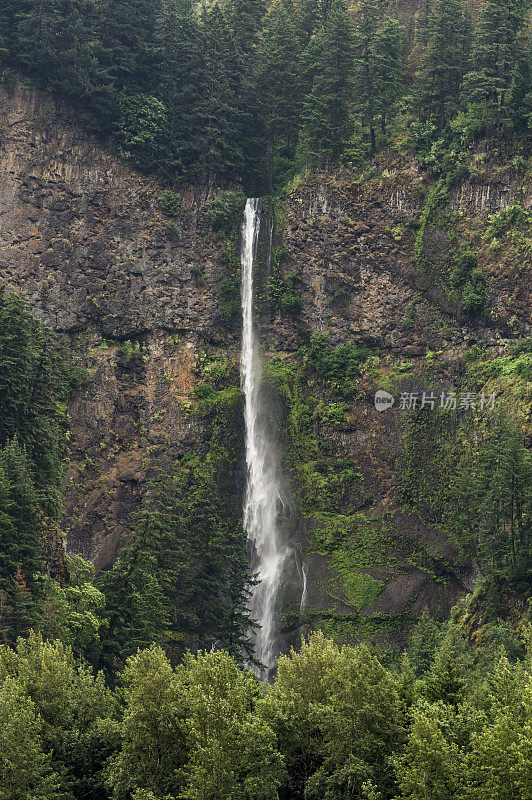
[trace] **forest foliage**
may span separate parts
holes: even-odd
[[[250,670],[240,666],[224,651],[198,651],[174,667],[157,644],[129,656],[113,688],[74,656],[70,648],[58,640],[47,641],[33,632],[13,649],[0,646],[0,796],[6,800],[109,800],[304,800],[407,800],[496,799],[527,800],[531,794],[530,751],[532,744],[532,673],[528,626],[518,635],[508,626],[494,625],[473,648],[458,619],[465,608],[458,606],[451,621],[441,626],[425,615],[413,633],[409,647],[395,666],[386,668],[366,645],[339,647],[318,632],[302,643],[300,650],[281,657],[273,684],[262,684]]]
[[[318,633],[280,661],[273,685],[264,687],[250,670],[249,577],[241,518],[224,495],[222,479],[236,452],[223,437],[237,435],[242,396],[235,386],[198,385],[193,408],[209,433],[208,453],[166,464],[147,494],[132,533],[114,565],[95,582],[93,567],[79,557],[67,558],[64,576],[55,575],[43,556],[42,537],[50,527],[61,535],[61,482],[68,439],[67,398],[85,377],[57,337],[32,317],[21,298],[1,292],[0,305],[0,800],[299,800],[474,800],[528,800],[532,795],[532,674],[527,613],[518,633],[498,616],[497,602],[508,588],[526,599],[532,570],[531,460],[520,424],[508,416],[493,417],[471,432],[458,419],[413,416],[405,431],[398,468],[400,502],[453,534],[463,560],[480,565],[485,580],[443,626],[423,616],[404,654],[381,659],[365,645],[339,647]],[[488,135],[519,137],[532,120],[532,46],[527,32],[528,0],[485,0],[475,21],[460,0],[425,0],[406,26],[386,3],[309,0],[236,0],[198,5],[187,0],[4,0],[0,13],[0,56],[5,90],[13,90],[12,68],[76,107],[85,130],[104,139],[135,169],[157,173],[170,187],[184,179],[241,182],[248,193],[278,192],[301,170],[339,163],[350,169],[402,135],[438,178],[434,199],[447,192],[456,167],[454,144]],[[302,387],[309,378],[327,383],[334,397],[325,412],[341,422],[345,402],[353,398],[361,365],[371,354],[365,348],[335,347],[318,335],[302,350],[295,376],[286,363],[271,363],[266,378],[290,408],[288,431],[302,460],[312,449],[312,409]],[[483,305],[483,278],[466,252],[454,262],[451,280],[471,312]],[[479,368],[483,380],[531,378],[527,343]],[[333,475],[308,471],[308,494],[324,496],[329,508],[357,476],[348,462]],[[229,236],[241,213],[244,194],[231,189],[216,196],[208,212],[214,228]],[[270,300],[292,314],[300,307],[294,283],[271,284]],[[238,287],[229,279],[218,287],[228,319],[238,307]],[[161,198],[161,209],[169,218],[179,215],[182,197],[170,188]],[[476,604],[491,609],[491,620],[479,628]],[[421,261],[424,219],[416,236]],[[492,225],[511,224],[503,213]]]
[[[170,183],[185,179],[242,182],[248,194],[273,194],[304,168],[340,161],[347,165],[361,163],[385,145],[406,134],[411,145],[426,155],[437,143],[451,151],[451,140],[489,135],[518,135],[529,129],[532,112],[532,44],[527,29],[530,0],[485,0],[475,21],[462,0],[425,0],[406,24],[399,17],[397,4],[368,0],[346,5],[346,0],[279,0],[267,5],[260,0],[231,0],[201,4],[185,0],[49,0],[5,0],[0,11],[0,62],[31,77],[37,85],[73,102],[86,129],[110,141],[123,158],[138,170],[155,171]],[[5,88],[12,87],[12,76],[4,70]]]

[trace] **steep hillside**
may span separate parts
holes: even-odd
[[[285,581],[283,629],[289,640],[306,625],[320,626],[338,638],[400,642],[424,607],[443,617],[457,598],[472,587],[478,567],[458,546],[436,508],[419,507],[403,484],[406,438],[420,416],[398,408],[400,392],[481,391],[488,381],[484,363],[507,355],[510,344],[530,334],[531,269],[529,232],[531,197],[525,154],[495,141],[471,149],[440,204],[434,198],[441,188],[410,152],[385,150],[362,175],[354,169],[313,173],[264,210],[259,281],[263,291],[257,308],[261,339],[268,352],[266,372],[293,509],[288,525],[295,555]],[[0,95],[0,281],[25,295],[37,319],[66,336],[90,373],[87,382],[70,404],[70,459],[64,483],[66,547],[93,560],[98,570],[110,566],[157,465],[169,455],[176,464],[192,451],[207,454],[213,446],[213,420],[224,418],[223,435],[232,457],[223,466],[223,492],[239,512],[243,489],[243,431],[238,388],[239,324],[236,227],[213,231],[211,207],[215,186],[197,184],[180,189],[180,201],[169,215],[163,188],[154,178],[139,176],[81,133],[71,115],[47,95],[18,83],[14,92]],[[508,405],[530,426],[530,384],[510,371],[493,385],[497,404]],[[481,286],[467,275],[451,278],[464,251],[473,252]],[[446,475],[428,446],[426,457],[434,494]],[[396,397],[395,408],[380,412],[374,406],[375,390],[386,389]],[[458,415],[460,423],[480,414],[477,408]],[[451,438],[443,422],[437,436]],[[428,431],[426,443],[435,442],[436,432]]]

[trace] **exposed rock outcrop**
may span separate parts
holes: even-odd
[[[72,433],[70,461],[65,478],[66,531],[69,548],[93,559],[99,570],[111,563],[160,454],[168,447],[173,456],[202,446],[202,423],[188,413],[190,394],[198,379],[198,364],[204,351],[224,355],[236,376],[239,348],[239,324],[222,324],[219,315],[218,283],[227,270],[219,258],[223,243],[214,233],[205,212],[213,187],[183,188],[180,215],[171,221],[160,212],[159,199],[163,190],[157,180],[134,173],[103,147],[81,134],[69,112],[41,93],[18,85],[12,97],[0,92],[0,282],[27,296],[34,314],[46,324],[68,336],[90,370],[90,380],[71,404]],[[476,319],[458,312],[434,275],[419,269],[414,257],[415,230],[406,223],[420,212],[432,182],[414,159],[404,161],[388,153],[376,163],[377,174],[364,180],[351,173],[312,175],[290,192],[275,242],[283,247],[282,275],[296,274],[302,303],[300,314],[289,314],[268,303],[261,306],[260,335],[268,350],[290,361],[311,333],[328,333],[333,345],[366,345],[378,352],[376,369],[364,375],[344,426],[322,425],[315,433],[327,441],[334,458],[348,457],[359,466],[364,492],[346,496],[345,514],[362,513],[369,519],[386,516],[386,547],[380,563],[359,569],[374,581],[364,583],[365,602],[357,603],[340,566],[314,546],[309,519],[301,519],[298,537],[308,578],[304,612],[311,618],[342,620],[358,620],[358,631],[399,641],[423,607],[442,615],[468,586],[469,575],[454,569],[455,547],[398,504],[394,471],[402,424],[401,411],[376,413],[372,398],[379,381],[393,370],[394,360],[412,362],[414,373],[429,351],[441,354],[440,380],[457,383],[465,350],[480,341],[497,353],[509,339],[530,333],[531,286],[530,265],[483,243],[488,215],[519,202],[530,208],[530,194],[518,169],[501,169],[506,154],[495,155],[453,189],[450,201],[458,229],[478,243],[478,263],[490,277],[490,312]],[[301,562],[299,578],[287,578],[290,608],[285,608],[287,637],[302,623],[294,601],[294,584],[302,585]],[[444,257],[449,247],[448,232],[434,225],[426,244]],[[412,550],[426,553],[425,562],[412,563]],[[437,563],[446,580],[438,580],[428,563]],[[240,502],[241,476],[235,479],[235,502]],[[364,619],[380,620],[380,626],[364,627]]]

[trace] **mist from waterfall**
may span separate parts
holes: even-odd
[[[242,311],[243,322],[241,360],[241,378],[245,401],[245,416],[247,481],[244,504],[244,526],[253,550],[252,571],[257,574],[258,583],[254,586],[250,604],[251,615],[261,626],[255,637],[255,658],[264,664],[268,672],[274,667],[277,654],[275,644],[275,626],[276,604],[286,550],[283,546],[278,523],[279,510],[282,504],[278,464],[268,433],[267,416],[263,407],[261,387],[261,364],[259,343],[254,330],[253,317],[254,286],[253,279],[253,267],[261,220],[261,198],[248,198],[241,229]]]

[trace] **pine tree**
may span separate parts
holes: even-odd
[[[0,561],[0,586],[6,605],[0,624],[4,640],[13,642],[36,624],[39,618],[42,598],[42,578],[45,568],[45,564],[40,540],[42,528],[40,521],[38,501],[25,451],[14,438],[0,452],[0,528],[1,538]]]
[[[302,97],[301,63],[300,42],[297,31],[293,6],[290,0],[281,0],[273,4],[265,18],[261,40],[257,55],[255,87],[261,99],[261,114],[264,120],[266,141],[268,185],[270,194],[273,194],[275,185],[286,177],[291,169],[297,143]]]
[[[28,457],[31,461],[34,481],[44,507],[51,516],[57,516],[60,508],[60,483],[67,417],[63,404],[77,378],[64,349],[53,333],[37,322],[29,313],[24,302],[19,298],[0,290],[0,447],[16,436],[21,446],[26,448]]]
[[[16,55],[18,50],[17,27],[17,14],[24,10],[28,3],[28,0],[4,0],[0,13],[0,63],[12,61],[16,61]]]
[[[323,7],[321,0],[296,0],[296,26],[302,45],[306,47],[322,25],[324,20]]]
[[[15,17],[17,45],[15,59],[22,68],[36,77],[40,84],[73,100],[87,102],[98,90],[98,85],[105,83],[106,77],[98,62],[98,48],[96,38],[97,7],[93,0],[75,0],[65,3],[54,0],[44,3],[40,0],[26,0],[18,7]]]
[[[252,52],[256,44],[257,36],[261,26],[262,19],[266,11],[265,5],[263,0],[231,0],[228,11],[229,15],[229,22],[238,50],[242,56],[249,56]]]
[[[40,542],[41,529],[38,499],[34,485],[26,452],[19,444],[17,439],[9,441],[0,453],[0,483],[2,487],[1,497],[3,506],[0,510],[4,523],[3,533],[7,536],[2,541],[2,547],[0,553],[0,578],[5,585],[12,579],[17,569],[21,570],[29,584],[33,588],[33,574],[44,571],[44,562]]]
[[[522,435],[516,424],[510,417],[500,415],[491,431],[480,449],[478,471],[479,494],[481,501],[479,527],[479,550],[484,562],[492,574],[512,579],[529,579],[532,568],[532,462],[524,444]]]
[[[449,117],[457,106],[460,93],[461,81],[465,71],[470,43],[467,38],[467,21],[463,14],[460,0],[438,0],[431,11],[428,23],[428,39],[425,53],[421,67],[421,104],[425,111],[426,118],[435,122],[443,130]]]
[[[158,87],[158,93],[166,107],[167,123],[165,142],[165,151],[161,158],[160,166],[162,174],[171,181],[186,174],[199,158],[199,147],[197,131],[201,87],[203,83],[204,61],[202,50],[202,38],[198,18],[185,9],[176,6],[174,0],[167,0],[162,7],[156,22],[157,57],[155,67],[154,80]]]
[[[146,549],[142,551],[136,542],[126,544],[112,568],[102,574],[98,582],[98,587],[105,596],[105,618],[108,626],[102,630],[101,640],[100,664],[109,675],[114,675],[124,666],[125,660],[140,648],[147,647],[153,642],[160,643],[164,641],[168,623],[161,587],[157,577],[157,561],[154,554],[149,551],[150,542],[146,543]]]
[[[201,465],[197,462],[184,469],[175,477],[163,476],[153,488],[151,497],[140,515],[131,540],[126,544],[113,567],[101,577],[99,586],[105,595],[109,627],[103,646],[103,661],[112,671],[129,655],[152,641],[164,644],[175,660],[187,649],[218,647],[227,649],[237,658],[252,654],[248,634],[250,623],[248,608],[249,584],[244,532],[221,507],[219,499],[220,492],[212,473],[212,464]]]
[[[463,97],[465,103],[480,104],[484,109],[486,124],[500,126],[508,121],[507,106],[510,96],[515,65],[518,60],[521,47],[519,35],[524,26],[529,6],[529,0],[509,0],[501,4],[498,0],[485,0],[482,7],[479,23],[475,32],[471,56],[471,71],[465,76]]]
[[[100,63],[110,78],[116,90],[125,88],[129,91],[143,91],[149,93],[152,89],[150,69],[156,56],[156,21],[161,12],[162,0],[103,0],[98,15],[99,27],[97,33],[101,46]]]
[[[532,128],[532,32],[521,44],[512,75],[512,81],[507,106],[508,112],[516,129],[526,130]]]
[[[377,95],[376,110],[380,116],[382,133],[386,133],[386,123],[392,112],[393,107],[400,96],[403,82],[404,30],[397,18],[389,17],[377,31],[375,46],[375,77],[377,89]]]
[[[354,43],[352,26],[343,0],[335,0],[324,24],[313,41],[309,54],[311,61],[311,70],[314,76],[311,93],[304,99],[299,147],[300,157],[308,163],[316,163],[337,159],[346,143],[350,130],[349,108],[352,97],[352,80]]]
[[[243,158],[240,140],[241,120],[243,111],[242,92],[243,65],[239,57],[235,41],[222,11],[218,5],[214,5],[209,11],[204,11],[201,25],[204,66],[196,119],[197,129],[196,133],[198,157],[196,171],[203,176],[224,175],[234,178],[241,178]]]
[[[450,623],[441,644],[436,652],[432,666],[426,677],[426,693],[430,702],[440,701],[455,706],[463,699],[466,689],[467,680],[470,676],[473,658],[467,643],[464,632],[459,626]]]
[[[375,127],[378,110],[377,106],[378,86],[375,51],[377,36],[377,30],[379,17],[377,5],[371,0],[362,0],[359,11],[360,15],[357,25],[356,34],[356,57],[355,61],[357,82],[357,100],[361,112],[362,122],[369,130],[371,151],[372,156],[376,153],[376,134]]]

